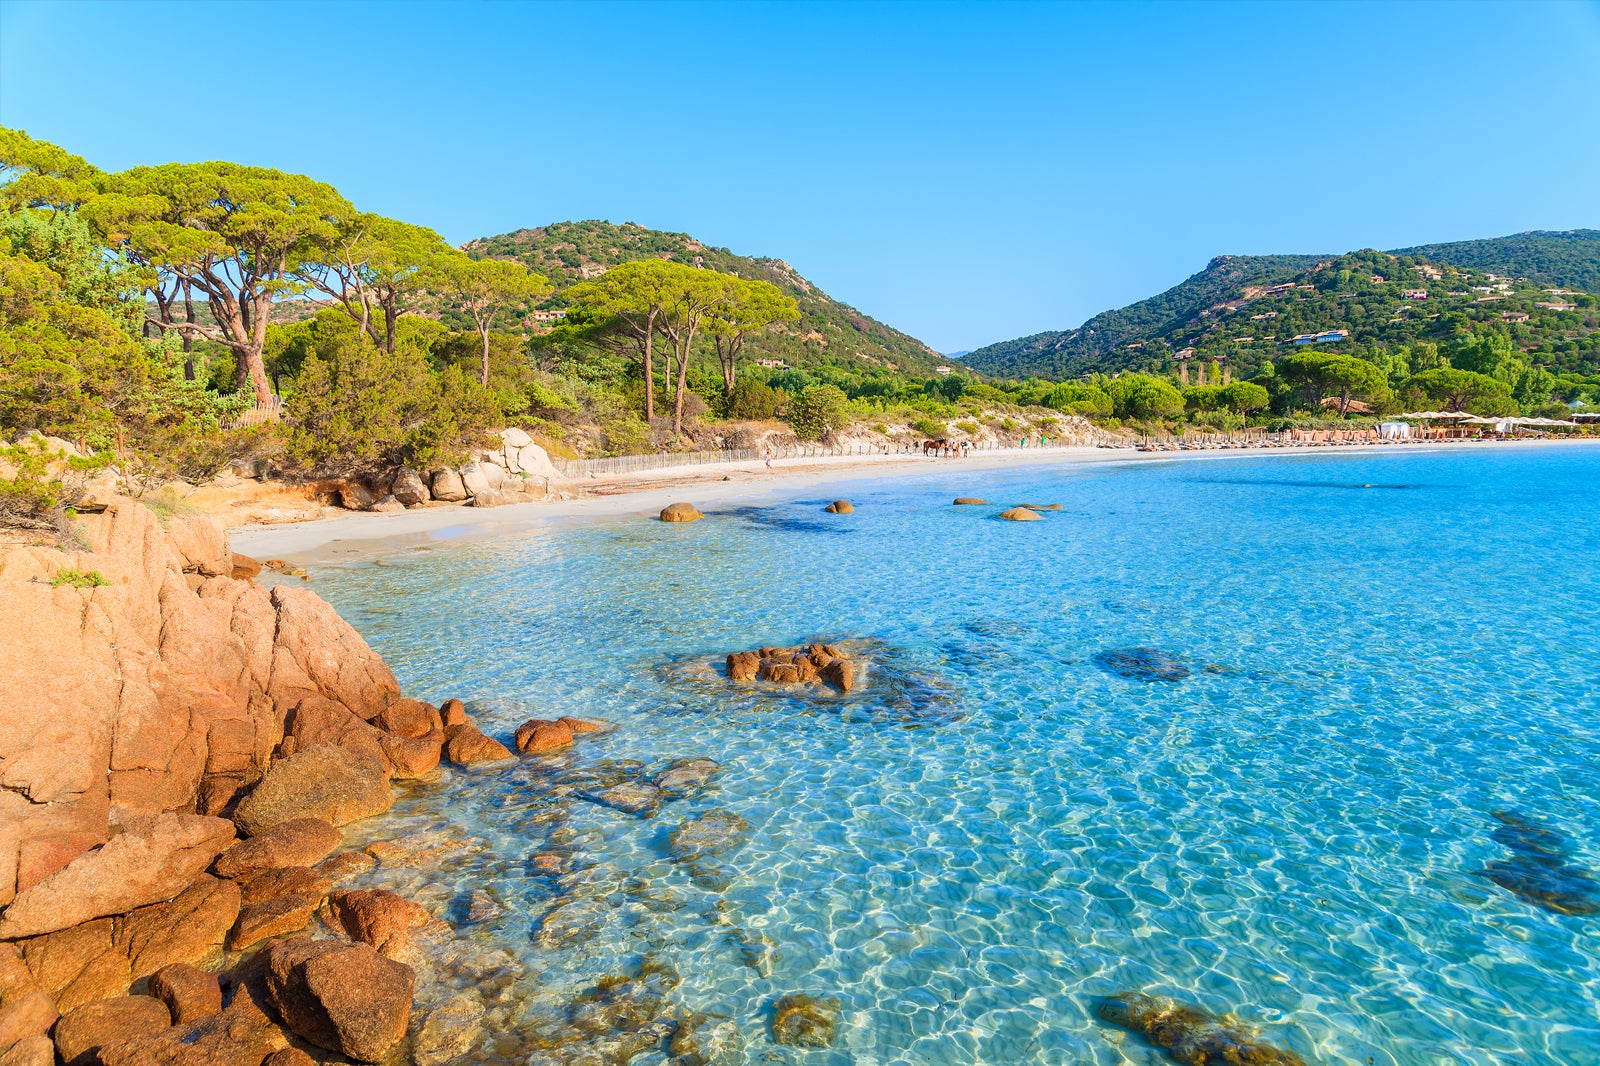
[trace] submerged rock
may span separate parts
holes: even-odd
[[[827,1047],[832,1044],[841,1011],[840,1001],[832,998],[821,999],[805,994],[789,994],[774,1002],[771,1026],[773,1042],[782,1045],[813,1047]]]
[[[832,514],[849,514],[854,513],[854,508],[850,501],[841,499],[834,501],[824,508],[824,512]]]
[[[1102,1000],[1095,1011],[1100,1019],[1136,1034],[1150,1044],[1165,1051],[1172,1060],[1185,1066],[1308,1066],[1297,1054],[1266,1043],[1230,1019],[1220,1019],[1166,997],[1155,997],[1135,992],[1125,992]]]
[[[1024,522],[1041,521],[1040,517],[1032,510],[1022,507],[1014,507],[1001,512],[998,516],[1002,520]]]
[[[1064,510],[1064,505],[1057,503],[1043,505],[1031,503],[1025,503],[1018,506],[1024,509],[1036,511],[1059,511]]]
[[[1106,672],[1131,680],[1175,682],[1189,676],[1190,670],[1179,656],[1169,651],[1146,647],[1111,648],[1097,653],[1091,658],[1095,665]]]
[[[679,1019],[677,1029],[667,1048],[675,1066],[739,1066],[746,1061],[744,1038],[737,1025],[731,1020],[698,1013],[691,1013]]]
[[[1600,883],[1589,871],[1570,862],[1570,846],[1566,837],[1558,831],[1541,825],[1513,812],[1498,811],[1491,814],[1500,823],[1491,836],[1512,852],[1512,858],[1491,863],[1478,874],[1532,904],[1550,911],[1571,916],[1584,916],[1600,913]]]
[[[681,823],[669,838],[669,849],[674,861],[688,862],[726,854],[738,849],[747,839],[750,829],[749,822],[730,810],[718,809]]]
[[[656,812],[662,801],[662,791],[653,785],[636,781],[625,781],[605,789],[580,793],[583,799],[632,815],[648,817]]]
[[[661,511],[659,517],[662,522],[677,523],[683,523],[697,521],[705,516],[692,505],[684,502],[671,503]]]
[[[989,501],[985,499],[974,497],[958,497],[954,499],[953,504],[958,506],[971,505],[987,505]]]
[[[677,760],[655,778],[655,786],[665,795],[675,798],[690,796],[702,790],[720,770],[719,764],[708,758],[699,757]]]

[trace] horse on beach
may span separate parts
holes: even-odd
[[[923,447],[924,455],[942,454],[949,448],[949,440],[946,438],[931,440],[927,440],[923,442]]]

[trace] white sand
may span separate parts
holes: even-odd
[[[1441,442],[1392,446],[1311,447],[1164,452],[1072,447],[977,453],[966,459],[929,458],[918,455],[816,457],[774,460],[770,470],[761,462],[703,464],[654,470],[575,483],[589,494],[575,499],[532,502],[485,509],[440,503],[395,514],[355,512],[309,522],[238,527],[230,532],[231,547],[258,559],[281,558],[300,564],[386,551],[402,546],[433,543],[465,535],[482,536],[523,529],[552,520],[656,514],[668,503],[684,499],[703,510],[765,502],[832,483],[910,475],[940,475],[948,479],[952,495],[985,495],[983,472],[1027,467],[1076,466],[1087,464],[1215,460],[1256,457],[1387,456],[1536,447],[1577,447],[1598,441],[1521,441],[1513,442]]]

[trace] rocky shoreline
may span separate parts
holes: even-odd
[[[89,551],[11,545],[0,550],[0,626],[7,635],[0,671],[19,712],[0,721],[0,1065],[264,1064],[294,1066],[333,1054],[357,1062],[385,1061],[409,1040],[414,1049],[452,1038],[413,1027],[414,935],[439,939],[451,931],[424,908],[389,891],[336,888],[379,861],[370,851],[346,850],[340,827],[383,812],[396,800],[392,782],[426,781],[444,759],[465,766],[517,757],[474,725],[459,699],[438,707],[403,697],[393,673],[352,628],[310,589],[258,586],[259,565],[231,552],[216,518],[176,515],[163,524],[145,505],[118,497],[80,520]],[[555,728],[566,739],[597,724],[572,721]],[[544,751],[563,746],[546,732]]]

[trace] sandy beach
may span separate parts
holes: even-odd
[[[348,555],[471,535],[484,536],[554,520],[654,514],[669,502],[687,500],[703,510],[755,504],[828,485],[891,477],[941,476],[949,479],[952,494],[983,495],[985,474],[1022,468],[1073,467],[1092,464],[1209,461],[1267,457],[1290,458],[1391,455],[1584,446],[1585,441],[1451,441],[1388,446],[1310,447],[1148,452],[1087,446],[984,453],[964,459],[927,458],[920,455],[846,456],[775,460],[770,470],[760,461],[695,465],[573,482],[575,497],[483,509],[453,504],[437,504],[397,513],[349,512],[318,520],[271,525],[242,525],[229,531],[232,548],[259,559],[282,558],[302,565]]]

